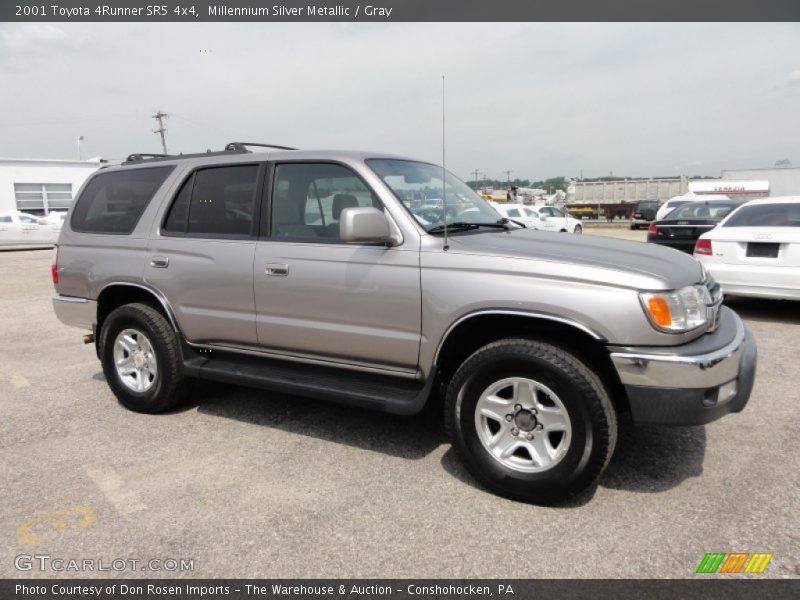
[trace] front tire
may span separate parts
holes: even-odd
[[[597,375],[577,357],[551,344],[527,339],[507,339],[488,344],[471,355],[457,370],[447,388],[445,411],[447,432],[455,448],[472,474],[491,491],[511,499],[540,504],[559,503],[591,486],[599,477],[610,460],[617,439],[617,418],[608,394]]]
[[[177,336],[164,316],[151,306],[139,303],[120,306],[109,314],[102,326],[99,343],[101,360],[106,381],[121,404],[130,410],[146,413],[160,413],[183,401],[188,393],[188,382],[181,373],[180,355]]]
[[[573,231],[574,234],[582,234],[582,226],[578,224],[579,225],[576,225]]]

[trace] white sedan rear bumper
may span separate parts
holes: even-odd
[[[792,267],[774,267],[762,265],[742,265],[705,261],[701,256],[701,261],[706,269],[720,285],[724,294],[742,296],[783,299],[800,299],[800,268]]]

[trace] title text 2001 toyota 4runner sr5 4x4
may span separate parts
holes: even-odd
[[[62,229],[52,268],[55,310],[62,322],[90,330],[110,388],[126,408],[156,414],[185,399],[191,379],[216,380],[409,415],[442,398],[447,432],[470,471],[490,490],[511,498],[540,503],[559,502],[594,483],[608,463],[616,444],[618,415],[627,412],[635,423],[703,424],[745,407],[754,383],[757,347],[738,316],[722,304],[721,290],[694,259],[677,251],[634,242],[530,230],[504,218],[460,180],[436,165],[394,156],[355,152],[299,151],[274,146],[257,153],[235,142],[221,152],[175,156],[131,156],[122,165],[100,169],[85,183]]]

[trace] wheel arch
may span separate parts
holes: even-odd
[[[455,321],[447,330],[438,347],[432,364],[445,385],[460,364],[477,350],[487,344],[505,338],[531,338],[550,343],[572,353],[594,369],[606,387],[617,411],[628,411],[628,405],[624,389],[606,348],[606,339],[598,332],[577,321],[554,315],[506,310],[488,310],[468,314]]]
[[[136,302],[141,302],[152,306],[166,317],[174,331],[180,331],[173,311],[167,299],[156,290],[142,284],[127,282],[118,282],[105,285],[99,294],[97,300],[96,333],[100,332],[103,322],[112,311],[120,306]]]

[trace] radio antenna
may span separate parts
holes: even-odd
[[[445,150],[446,146],[445,127],[445,76],[443,73],[442,78],[442,189],[443,199],[442,203],[443,209],[443,231],[444,243],[443,250],[447,251],[449,247],[447,222],[446,201],[446,169],[445,164],[446,154]]]

